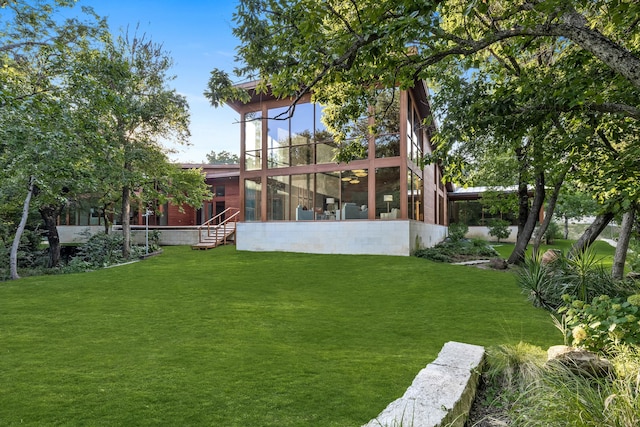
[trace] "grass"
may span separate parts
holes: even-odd
[[[615,248],[608,243],[597,239],[591,246],[597,254],[597,258],[606,266],[611,267],[613,263],[613,259],[615,252]],[[540,248],[541,254],[550,249],[559,249],[565,254],[567,254],[575,241],[573,240],[555,239],[553,245],[541,244]],[[501,257],[507,259],[513,250],[514,244],[512,243],[500,243],[498,244],[494,244],[494,247]],[[526,256],[530,256],[533,249],[530,244],[527,249]]]
[[[84,274],[35,277],[0,284],[0,425],[95,425],[354,426],[364,424],[405,391],[418,371],[435,358],[445,341],[458,341],[487,346],[525,341],[543,347],[562,342],[546,311],[531,307],[509,273],[442,264],[411,257],[353,256],[239,252],[230,246],[210,251],[193,251],[186,247],[167,247],[162,255],[141,262]]]

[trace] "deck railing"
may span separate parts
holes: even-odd
[[[222,240],[226,245],[226,238],[230,235],[231,231],[235,231],[237,221],[240,211],[238,208],[231,207],[226,209],[221,213],[213,217],[198,227],[198,239],[201,244],[203,241],[203,231],[206,227],[206,236],[210,238],[214,237],[216,244]]]

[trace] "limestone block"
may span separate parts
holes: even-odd
[[[454,342],[448,342],[443,347],[435,361],[431,363],[421,370],[403,396],[391,403],[375,418],[362,427],[397,427],[401,426],[416,427],[432,427],[448,425],[457,426],[463,426],[474,399],[484,355],[484,347]]]

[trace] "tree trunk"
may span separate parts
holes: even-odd
[[[576,254],[581,252],[593,243],[614,217],[614,213],[610,212],[605,212],[605,213],[598,215],[590,226],[585,231],[581,237],[576,241],[567,256],[572,257]]]
[[[510,264],[520,264],[524,259],[527,246],[535,228],[539,213],[545,198],[544,172],[540,172],[536,178],[536,186],[535,193],[531,209],[529,211],[523,231],[518,234],[517,240],[513,251],[507,261]]]
[[[110,204],[105,204],[102,208],[101,213],[104,224],[104,230],[105,234],[109,234],[110,229],[111,225],[111,219],[109,215],[109,210]]]
[[[49,245],[49,268],[53,268],[58,266],[60,261],[60,255],[61,249],[60,240],[57,228],[57,218],[62,207],[49,205],[38,208],[44,222],[47,233],[47,238]]]
[[[570,167],[565,167],[554,186],[554,188],[550,198],[549,198],[546,206],[544,219],[538,230],[538,233],[534,237],[533,244],[534,252],[537,253],[542,239],[549,225],[553,218],[553,216],[561,188],[565,177]]]
[[[19,279],[20,277],[17,270],[17,254],[21,238],[25,228],[28,217],[30,204],[34,189],[35,178],[32,175],[29,180],[28,192],[24,201],[22,215],[20,222],[16,230],[16,232],[10,252],[10,276],[12,280]]]
[[[128,186],[124,186],[122,190],[122,223],[123,243],[122,252],[123,258],[128,259],[130,255],[131,241],[130,216],[130,190]]]
[[[568,240],[569,232],[569,219],[567,215],[564,215],[564,239],[567,240]]]
[[[518,208],[518,218],[517,222],[518,224],[517,239],[523,233],[529,213],[529,209],[528,186],[526,181],[524,178],[524,172],[526,169],[526,165],[524,155],[524,149],[520,147],[516,149],[516,155],[520,169],[518,179],[518,199],[519,203]]]
[[[624,270],[627,252],[635,220],[635,206],[623,215],[618,241],[616,247],[612,269],[612,276],[616,279],[622,279],[624,274]]]

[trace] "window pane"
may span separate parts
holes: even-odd
[[[340,204],[340,172],[331,172],[329,173],[320,173],[316,174],[316,192],[314,205],[317,209],[319,206],[322,213],[316,216],[316,219],[321,220],[336,220],[336,212],[339,212]]]
[[[253,112],[245,114],[244,120],[245,130],[245,150],[247,151],[260,150],[262,147],[262,129],[261,112]]]
[[[394,89],[386,89],[384,90],[378,90],[376,97],[376,104],[374,110],[374,119],[378,134],[385,134],[400,133],[400,101],[399,103],[400,96],[399,91]]]
[[[245,170],[256,170],[261,169],[261,150],[256,150],[254,151],[249,151],[245,152]]]
[[[376,218],[389,219],[395,219],[400,218],[400,167],[391,167],[389,168],[377,168],[375,174],[376,184]]]
[[[390,134],[382,135],[377,136],[375,144],[376,154],[376,158],[394,157],[398,157],[400,154],[400,136],[399,132],[394,134]]]
[[[313,164],[313,144],[308,144],[306,145],[293,145],[290,149],[290,156],[291,166],[308,165]],[[297,141],[295,137],[292,141],[293,142]]]
[[[261,178],[245,179],[245,221],[260,221],[261,203]]]
[[[369,177],[368,170],[364,169],[343,171],[341,175],[341,206],[339,218],[343,220],[368,219],[368,181]]]
[[[268,146],[269,150],[268,157],[268,167],[271,168],[285,167],[289,166],[289,155],[288,148],[290,144],[289,124],[288,111],[288,107],[281,107],[268,110]]]
[[[267,198],[268,220],[290,220],[290,202],[290,195],[289,176],[277,176],[275,177],[268,178],[268,191]]]
[[[335,155],[336,144],[332,142],[318,143],[316,146],[316,163],[318,164],[329,163],[333,163],[333,159]]]
[[[291,218],[297,220],[314,220],[316,213],[322,213],[322,205],[314,206],[314,196],[313,192],[314,186],[314,174],[302,174],[300,175],[291,175],[291,207],[292,211]]]
[[[418,175],[408,170],[407,178],[408,180],[408,197],[407,201],[408,205],[408,218],[422,221],[424,217],[424,207],[423,198],[422,179]]]
[[[281,147],[279,148],[269,148],[268,167],[270,168],[289,167],[289,147]]]

